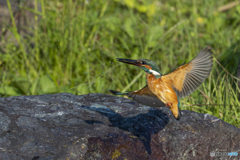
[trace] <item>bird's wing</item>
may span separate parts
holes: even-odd
[[[210,46],[205,48],[205,49],[200,51],[200,52],[193,60],[186,64],[181,66],[174,71],[170,73],[163,76],[162,77],[163,80],[171,84],[174,89],[179,97],[180,98],[186,97],[190,94],[201,85],[204,80],[208,77],[212,68],[213,63],[211,55],[212,55]]]
[[[113,94],[118,95],[126,95],[131,98],[132,98],[142,104],[154,107],[162,107],[166,105],[156,97],[149,89],[147,85],[145,87],[139,90],[134,91],[130,92],[123,93],[116,91],[110,90]]]

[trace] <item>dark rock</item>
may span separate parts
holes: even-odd
[[[68,159],[135,159],[211,159],[210,154],[211,151],[219,152],[240,152],[240,129],[229,124],[213,116],[189,111],[182,111],[182,118],[178,121],[174,119],[170,111],[166,108],[155,109],[140,104],[132,100],[103,94],[92,94],[80,96],[76,96],[71,94],[54,94],[50,95],[9,97],[0,99],[0,159],[8,160],[35,159],[33,160]],[[231,157],[221,157],[225,159]]]

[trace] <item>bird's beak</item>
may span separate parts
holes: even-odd
[[[130,64],[137,66],[141,66],[141,62],[140,64],[141,61],[136,60],[128,59],[117,58],[117,61],[125,63]]]

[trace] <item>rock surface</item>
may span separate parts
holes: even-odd
[[[238,159],[240,155],[240,129],[229,124],[213,116],[189,111],[182,111],[182,117],[180,121],[176,121],[169,110],[165,108],[154,109],[140,104],[132,100],[124,98],[101,94],[92,94],[77,96],[71,94],[63,93],[59,94],[32,96],[25,96],[2,98],[0,100],[0,159],[9,160],[47,160],[54,159],[59,160],[74,159],[126,159],[130,160],[135,159],[164,159],[168,160],[177,159],[211,159],[210,154],[211,151],[220,152],[238,152],[238,157],[218,157],[225,159]]]

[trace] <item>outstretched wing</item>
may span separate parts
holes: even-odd
[[[147,85],[145,87],[140,90],[138,90],[130,92],[123,93],[116,91],[110,90],[113,94],[118,95],[126,95],[131,98],[132,98],[142,104],[154,107],[162,107],[166,105],[156,97],[149,89]]]
[[[162,76],[162,79],[167,82],[171,84],[178,95],[180,99],[181,98],[188,96],[190,94],[202,84],[206,79],[209,75],[213,65],[211,49],[210,47],[206,47],[205,49],[200,51],[200,52],[193,60],[186,64],[181,66],[174,71],[166,75]]]

